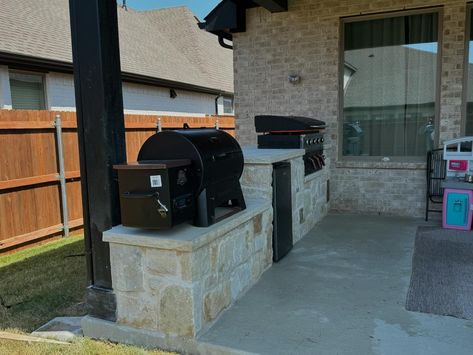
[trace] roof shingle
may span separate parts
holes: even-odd
[[[199,29],[197,19],[189,9],[184,7],[139,12],[131,9],[126,10],[118,6],[119,29],[122,72],[169,80],[233,93],[233,64],[232,51],[220,47],[215,36]],[[68,0],[1,0],[0,5],[0,51],[10,53],[65,62],[72,62]]]

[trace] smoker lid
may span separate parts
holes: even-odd
[[[238,180],[242,174],[244,162],[242,151],[237,141],[229,134],[221,130],[209,129],[188,129],[184,130],[163,131],[155,134],[146,140],[140,150],[138,157],[138,161],[144,161],[160,159],[189,159],[192,163],[194,191],[197,195],[207,186],[230,179]]]
[[[120,165],[114,165],[113,168],[117,170],[138,170],[159,169],[168,169],[178,167],[191,166],[191,159],[175,159],[173,160],[147,160]]]
[[[320,130],[326,128],[326,123],[323,121],[308,117],[290,116],[264,115],[255,116],[255,125],[257,133],[276,132],[287,131],[307,131]]]

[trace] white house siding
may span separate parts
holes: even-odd
[[[75,111],[75,97],[73,77],[74,76],[66,74],[58,73],[46,73],[45,83],[47,108],[51,110],[62,111]]]
[[[212,95],[180,90],[176,90],[177,96],[174,100],[170,98],[170,92],[168,88],[163,88],[124,82],[123,87],[123,97],[125,113],[140,114],[165,115],[194,116],[201,116],[215,114],[215,101],[216,95]],[[48,73],[46,76],[46,98],[49,110],[75,111],[74,83],[72,75],[59,73]],[[219,110],[219,113],[223,113],[223,104]]]
[[[461,135],[461,113],[465,40],[466,1],[452,0],[435,1],[429,0],[293,0],[289,2],[289,12],[272,13],[262,8],[247,9],[247,32],[234,34],[235,107],[237,136],[241,143],[254,144],[256,140],[253,119],[256,114],[288,114],[312,116],[327,122],[327,152],[332,162],[330,169],[331,181],[331,208],[337,210],[365,213],[377,213],[416,216],[422,215],[425,198],[425,164],[348,162],[338,159],[339,121],[339,65],[340,21],[341,17],[427,7],[443,6],[443,21],[440,98],[440,142]],[[303,78],[299,85],[291,85],[287,79],[289,74],[298,74]]]
[[[8,67],[4,66],[0,66],[0,109],[12,109],[11,96],[9,80]]]
[[[123,87],[124,108],[126,112],[130,113],[169,114],[180,115],[199,114],[203,115],[208,114],[215,114],[215,103],[216,95],[211,95],[199,93],[176,90],[177,97],[173,99],[170,98],[170,90],[165,88],[161,88],[129,83],[125,83]]]

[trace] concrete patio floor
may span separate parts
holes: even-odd
[[[198,340],[258,354],[348,354],[354,355],[383,354],[456,354],[473,354],[473,322],[454,318],[409,312],[404,307],[411,269],[411,263],[416,227],[423,222],[418,220],[384,217],[333,214],[326,218],[298,244],[288,256],[265,273],[260,281],[217,322],[208,333]]]

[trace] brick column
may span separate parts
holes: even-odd
[[[455,138],[460,136],[462,124],[462,101],[464,70],[465,42],[465,33],[466,5],[465,1],[457,1],[446,4],[444,8],[443,31],[442,54],[442,65],[440,95],[440,144],[445,140]]]

